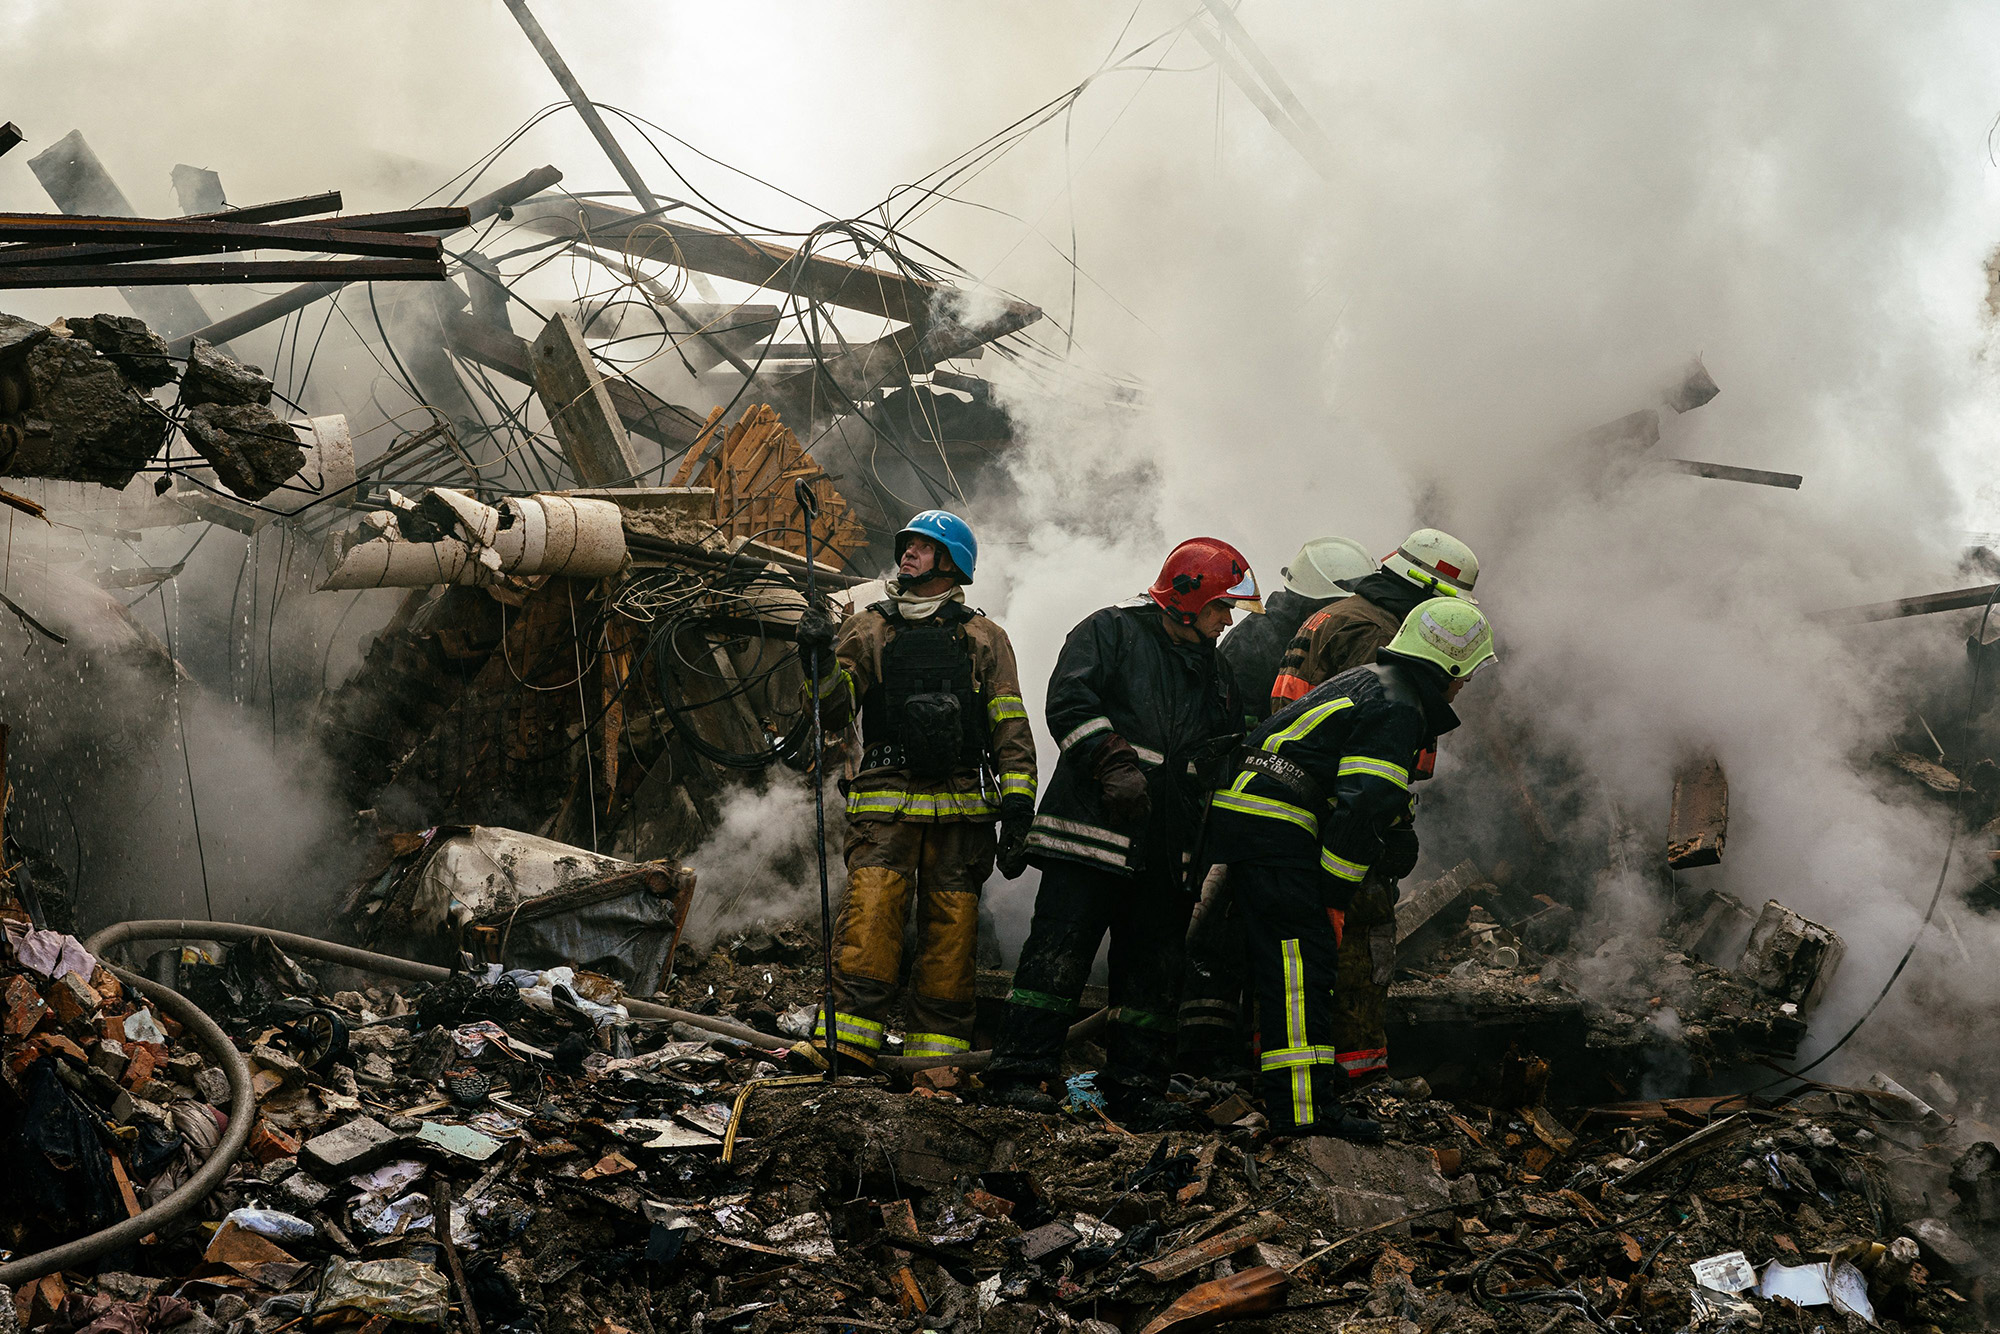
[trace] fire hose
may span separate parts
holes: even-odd
[[[87,939],[86,948],[100,956],[109,948],[136,941],[204,940],[240,942],[264,937],[288,952],[387,976],[422,982],[440,982],[451,976],[450,969],[293,933],[244,924],[189,919],[133,920],[106,928]],[[628,998],[620,1002],[630,1014],[641,1018],[677,1021],[770,1051],[778,1036],[709,1015]],[[971,1070],[981,1069],[990,1061],[991,1051],[971,1051],[951,1061],[932,1057],[884,1057],[874,1060],[875,1069],[902,1072],[945,1066]],[[1099,1010],[1071,1027],[1068,1036],[1071,1041],[1091,1036],[1102,1028],[1109,1016],[1108,1010]]]
[[[248,1063],[219,1025],[193,1002],[171,988],[107,963],[114,975],[161,1008],[195,1038],[226,1073],[230,1088],[229,1122],[219,1142],[195,1174],[160,1202],[113,1226],[32,1255],[0,1263],[0,1284],[11,1288],[50,1273],[73,1268],[128,1245],[175,1222],[200,1204],[221,1184],[248,1139],[255,1117],[255,1100]],[[100,959],[112,947],[139,941],[206,940],[240,942],[263,938],[292,953],[404,980],[435,982],[449,978],[452,970],[301,935],[246,924],[179,919],[122,922],[97,932],[84,945]],[[769,1050],[773,1035],[707,1015],[628,998],[622,1003],[633,1016],[680,1022]],[[976,1051],[949,1062],[923,1057],[886,1057],[874,1062],[878,1070],[911,1071],[948,1064],[963,1069],[980,1069],[991,1059],[991,1051]],[[1096,1033],[1108,1019],[1108,1010],[1099,1010],[1069,1029],[1072,1040]]]
[[[255,1101],[248,1064],[223,1030],[207,1014],[178,992],[114,966],[107,965],[122,983],[137,990],[189,1031],[226,1072],[230,1088],[229,1123],[216,1147],[198,1171],[163,1200],[113,1226],[41,1252],[0,1264],[0,1283],[10,1288],[52,1272],[78,1267],[88,1261],[131,1244],[173,1222],[204,1201],[223,1180],[247,1140],[254,1120]],[[98,953],[95,941],[104,939],[108,932],[93,938],[92,953]]]

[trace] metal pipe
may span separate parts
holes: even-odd
[[[100,957],[112,946],[137,941],[210,940],[242,942],[259,938],[268,939],[288,952],[405,980],[439,983],[453,975],[449,969],[288,932],[244,924],[213,922],[195,919],[166,919],[123,922],[98,932],[86,941],[86,948]],[[628,998],[620,1003],[634,1016],[682,1022],[769,1050],[786,1045],[783,1038],[711,1016]]]
[[[11,1288],[50,1273],[82,1267],[86,1262],[126,1246],[171,1224],[207,1198],[222,1181],[249,1137],[255,1118],[255,1098],[247,1061],[213,1019],[179,992],[107,963],[119,980],[155,1003],[195,1036],[228,1076],[231,1093],[228,1124],[214,1151],[192,1177],[160,1202],[111,1227],[42,1252],[0,1265],[0,1284]]]
[[[100,958],[113,946],[142,941],[200,940],[245,941],[264,937],[288,952],[402,979],[435,983],[452,976],[449,969],[288,932],[244,924],[188,919],[131,920],[108,927],[89,937],[84,946]],[[711,1016],[628,998],[622,1003],[633,1016],[681,1022],[771,1051],[785,1042],[783,1038]],[[947,1066],[974,1071],[990,1063],[992,1051],[980,1049],[950,1062],[926,1057],[880,1057],[874,1063],[879,1070],[903,1072]],[[1109,1009],[1100,1009],[1069,1028],[1067,1040],[1080,1040],[1098,1032],[1108,1020]]]

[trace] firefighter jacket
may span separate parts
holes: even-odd
[[[1443,697],[1443,674],[1403,661],[1387,661],[1348,670],[1324,682],[1278,713],[1252,734],[1242,769],[1215,798],[1210,830],[1210,854],[1219,862],[1254,862],[1282,866],[1320,866],[1332,879],[1331,891],[1351,895],[1380,853],[1382,832],[1411,816],[1410,780],[1419,753],[1459,721]]]
[[[1208,794],[1229,778],[1244,730],[1244,708],[1228,670],[1209,643],[1182,643],[1169,635],[1158,607],[1145,597],[1094,612],[1071,630],[1059,655],[1047,692],[1046,719],[1061,752],[1028,840],[1032,860],[1074,862],[1128,876],[1147,870],[1182,874],[1200,838]],[[1152,814],[1142,829],[1114,827],[1103,811],[1094,770],[1099,750],[1114,735],[1130,744],[1147,779]]]
[[[1306,619],[1329,604],[1330,599],[1310,599],[1283,587],[1265,600],[1263,613],[1248,616],[1221,639],[1217,651],[1228,665],[1249,715],[1249,725],[1253,727],[1269,715],[1274,682],[1287,650]]]
[[[924,620],[903,620],[892,600],[875,604],[846,618],[833,649],[840,668],[822,683],[822,725],[835,732],[860,715],[862,723],[862,766],[847,788],[847,813],[849,820],[996,821],[1002,798],[1018,794],[1032,803],[1038,789],[1035,750],[1010,639],[996,623],[954,598]],[[895,677],[899,655],[934,633],[940,637],[948,669],[916,684],[933,695],[958,693],[962,740],[946,742],[958,752],[941,771],[925,778],[911,773],[896,745],[896,719],[888,716],[898,681],[885,680],[885,662]],[[900,651],[893,645],[906,631],[913,634]]]
[[[1393,573],[1380,570],[1354,583],[1355,595],[1338,601],[1307,617],[1287,648],[1271,690],[1271,708],[1273,712],[1302,697],[1308,690],[1342,671],[1375,662],[1375,652],[1392,640],[1410,611],[1426,599],[1424,591]]]

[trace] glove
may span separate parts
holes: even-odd
[[[1101,745],[1093,767],[1105,816],[1115,826],[1127,829],[1138,829],[1150,819],[1152,808],[1145,775],[1130,744],[1114,733]]]
[[[1019,877],[1027,866],[1027,842],[1034,814],[1032,798],[1018,793],[1003,798],[1000,807],[1000,825],[996,865],[1004,877],[1011,880]]]
[[[1414,829],[1405,824],[1388,829],[1382,836],[1382,851],[1373,868],[1381,877],[1390,881],[1399,881],[1413,872],[1418,860],[1419,844]]]
[[[808,607],[797,623],[794,636],[802,666],[811,674],[817,665],[818,674],[823,678],[830,673],[835,661],[832,650],[839,626],[829,614],[817,607]]]

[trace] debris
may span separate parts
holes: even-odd
[[[1689,764],[1676,775],[1669,823],[1667,865],[1677,870],[1719,864],[1722,856],[1728,821],[1728,784],[1719,761],[1711,754]]]
[[[1282,1270],[1260,1265],[1204,1283],[1189,1291],[1142,1328],[1141,1334],[1171,1334],[1175,1331],[1193,1331],[1279,1309],[1292,1282]]]
[[[428,587],[439,583],[491,584],[507,576],[562,575],[593,578],[617,573],[627,559],[620,509],[607,501],[541,495],[502,498],[497,506],[483,504],[461,491],[436,486],[415,502],[392,495],[390,509],[370,511],[353,530],[335,535],[327,550],[327,572],[319,584],[320,591],[385,587]]]
[[[1828,928],[1810,921],[1771,899],[1765,905],[1747,943],[1739,969],[1748,980],[1770,994],[1809,1009],[1824,992],[1845,950],[1840,937]]]

